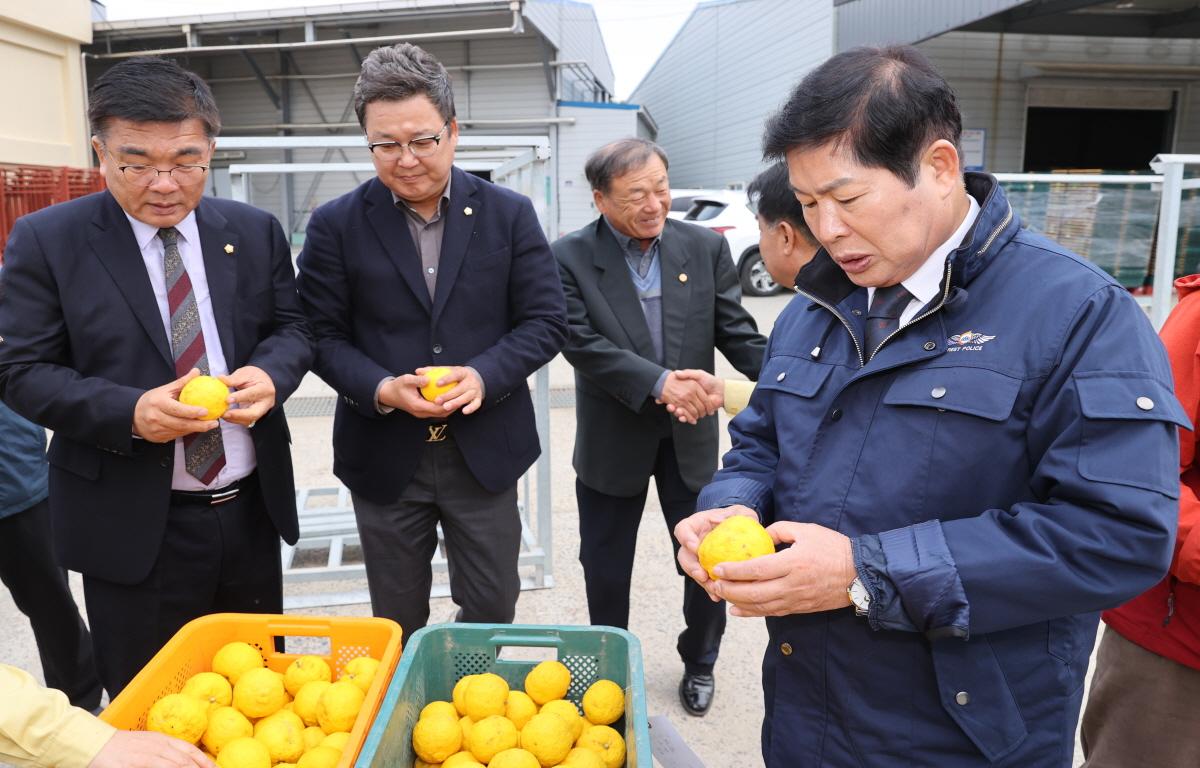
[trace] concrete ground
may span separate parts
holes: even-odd
[[[667,716],[705,766],[760,765],[759,736],[762,709],[760,659],[767,639],[763,620],[730,617],[716,671],[716,694],[712,710],[703,719],[687,716],[677,700],[677,686],[683,670],[675,650],[675,639],[681,628],[682,579],[675,574],[670,541],[652,485],[638,539],[638,558],[635,566],[630,629],[641,640],[649,714]],[[543,449],[551,456],[553,512],[553,588],[525,591],[518,602],[516,622],[539,624],[586,624],[588,620],[581,568],[578,562],[578,534],[571,455],[575,431],[573,406],[551,409],[551,440]],[[332,473],[331,415],[290,417],[297,485],[312,487],[332,486],[337,482]],[[40,675],[40,665],[28,623],[18,612],[6,590],[0,590],[0,659]],[[766,334],[790,297],[782,295],[768,298],[748,298],[744,301]],[[551,388],[568,390],[574,385],[570,368],[561,357],[551,363]],[[294,397],[321,398],[332,396],[332,391],[313,375],[308,376]],[[307,609],[297,612],[315,614],[370,615],[369,604]],[[448,597],[432,601],[431,621],[450,621],[456,609]],[[312,585],[288,584],[287,594],[299,594],[325,588]],[[365,579],[338,584],[338,590],[365,590]],[[739,375],[720,357],[717,374],[732,377]],[[79,576],[71,574],[78,604],[83,605]]]

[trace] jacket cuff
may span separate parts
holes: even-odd
[[[931,640],[952,637],[967,639],[969,635],[969,605],[962,582],[939,521],[933,520],[879,534],[878,539],[883,561],[881,568],[868,557],[864,569],[880,582],[891,582],[912,625]]]
[[[764,520],[771,507],[772,493],[771,488],[756,480],[748,478],[731,478],[711,483],[703,488],[697,499],[696,510],[702,510],[726,507],[736,504],[741,504],[755,510],[759,514],[760,521]]]
[[[39,757],[39,763],[46,765],[59,766],[63,768],[86,768],[117,731],[114,727],[97,719],[89,713],[77,708],[72,708],[53,737],[47,742],[45,750]]]
[[[660,375],[651,390],[652,397],[656,400],[660,400],[665,384],[665,382],[671,371],[665,369]]]

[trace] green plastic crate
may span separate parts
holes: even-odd
[[[422,706],[433,700],[450,700],[454,684],[465,675],[492,672],[504,678],[512,688],[523,689],[524,678],[538,661],[498,659],[503,648],[555,648],[559,659],[570,671],[573,678],[566,697],[578,705],[586,689],[598,679],[607,678],[624,687],[626,694],[625,714],[613,727],[622,732],[626,742],[626,767],[631,768],[653,768],[640,644],[629,632],[611,627],[593,627],[480,624],[446,624],[427,627],[413,634],[404,645],[401,659],[355,765],[365,767],[410,768],[415,759],[410,738]]]

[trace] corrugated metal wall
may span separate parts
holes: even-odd
[[[860,45],[876,45],[888,43],[910,43],[932,37],[1006,10],[1025,4],[1028,0],[902,0],[833,0],[837,14],[837,50],[842,51]]]
[[[761,168],[761,137],[763,123],[805,73],[831,55],[833,43],[833,9],[830,0],[738,0],[699,6],[629,100],[645,105],[658,124],[658,138],[670,155],[673,187],[721,187],[748,182]]]
[[[994,172],[1021,171],[1023,164],[1027,89],[1041,83],[1073,90],[1102,89],[1110,99],[1120,100],[1124,88],[1130,100],[1141,99],[1140,91],[1181,91],[1176,117],[1176,146],[1163,149],[1184,153],[1200,151],[1200,116],[1197,112],[1197,82],[1147,75],[1136,79],[1108,77],[1082,77],[1046,76],[1035,67],[1038,62],[1109,65],[1115,73],[1122,65],[1131,64],[1146,67],[1194,66],[1200,59],[1200,41],[1175,39],[1103,38],[1030,35],[1003,35],[992,33],[952,32],[918,44],[945,76],[957,92],[965,127],[987,130],[986,168]]]
[[[572,0],[530,0],[525,7],[525,16],[536,24],[559,49],[558,60],[581,60],[589,62],[591,70],[609,92],[613,94],[615,80],[609,56],[592,5]],[[582,91],[574,91],[565,83],[562,99],[580,100],[590,95]]]
[[[574,125],[563,125],[558,130],[559,217],[561,234],[565,234],[580,228],[598,215],[593,205],[591,190],[584,174],[584,164],[590,153],[607,142],[624,137],[637,135],[639,122],[637,108],[627,109],[611,106],[583,107],[562,105],[559,112],[562,116],[576,118]]]

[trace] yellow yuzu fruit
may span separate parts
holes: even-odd
[[[234,685],[233,692],[233,706],[249,718],[263,718],[280,710],[289,700],[280,674],[265,668],[246,670]]]
[[[219,768],[271,768],[272,762],[268,748],[261,742],[252,737],[242,737],[231,740],[223,747],[217,757],[216,761]]]
[[[470,683],[478,675],[466,675],[458,680],[454,686],[452,692],[452,700],[456,708],[460,715],[466,715],[465,702],[465,692]]]
[[[354,723],[365,699],[365,694],[353,682],[340,681],[330,685],[321,695],[317,711],[319,725],[327,733],[352,730]]]
[[[201,739],[202,746],[211,754],[218,754],[224,745],[236,738],[253,736],[253,726],[246,717],[231,706],[224,706],[213,710],[209,713],[207,727]]]
[[[499,753],[487,764],[489,768],[539,768],[540,764],[537,758],[526,750],[519,748],[510,748]]]
[[[340,731],[328,734],[322,741],[320,745],[331,747],[340,751],[344,751],[350,737],[349,733],[344,731]]]
[[[441,768],[482,768],[482,764],[477,761],[469,751],[460,751],[451,756],[441,763]]]
[[[439,386],[437,382],[443,377],[451,373],[451,368],[443,366],[435,366],[427,369],[424,373],[427,379],[428,383],[420,388],[420,392],[423,398],[432,403],[437,396],[448,392],[456,386],[458,382],[453,382]]]
[[[344,667],[338,681],[351,681],[365,693],[369,688],[377,672],[380,662],[374,658],[363,656],[351,660]]]
[[[619,768],[624,765],[626,747],[623,737],[612,728],[605,725],[591,725],[586,728],[580,737],[578,746],[597,752],[604,762],[606,768]]]
[[[770,536],[758,521],[743,515],[732,515],[713,528],[702,540],[697,551],[699,561],[711,578],[716,579],[713,569],[720,563],[748,560],[775,552],[775,545]]]
[[[297,768],[336,768],[341,759],[342,751],[324,746],[317,746],[303,755],[297,762]]]
[[[188,679],[180,692],[185,695],[191,696],[203,700],[208,706],[210,712],[219,707],[231,705],[232,697],[232,686],[224,676],[214,672],[200,672]]]
[[[565,697],[570,684],[571,676],[567,667],[559,661],[553,660],[547,660],[536,665],[526,676],[524,683],[525,691],[536,704],[541,705],[549,701]]]
[[[601,679],[591,685],[582,698],[582,707],[587,720],[593,724],[608,725],[618,720],[624,712],[625,700],[625,693],[623,688],[611,680]]]
[[[199,375],[185,384],[179,394],[179,402],[188,405],[207,408],[207,414],[201,418],[208,420],[214,420],[220,418],[226,411],[228,407],[227,399],[230,393],[228,386],[215,377],[204,375]]]
[[[317,726],[308,726],[303,730],[302,735],[306,752],[321,744],[326,735],[322,729]]]
[[[212,671],[222,675],[228,679],[230,683],[235,685],[243,673],[251,669],[264,667],[265,663],[260,651],[246,642],[236,641],[227,644],[217,651],[212,660]]]
[[[522,691],[510,690],[507,696],[505,714],[519,730],[523,728],[530,718],[538,712],[538,706],[528,694]]]
[[[295,659],[287,668],[284,674],[285,689],[294,698],[306,683],[314,681],[332,681],[332,672],[327,662],[321,657],[309,655]]]
[[[561,765],[573,768],[606,768],[605,762],[598,752],[584,747],[574,747],[568,754],[566,758]]]
[[[418,719],[434,716],[450,717],[458,721],[459,715],[453,703],[439,700],[431,702],[425,705],[420,712]]]
[[[321,696],[330,687],[331,683],[324,680],[313,680],[301,687],[292,703],[292,711],[301,718],[307,726],[314,726],[319,724],[318,709]]]
[[[573,741],[577,739],[584,728],[585,724],[577,709],[575,704],[570,701],[562,699],[549,701],[542,705],[539,713],[551,713],[563,719],[570,727]]]
[[[570,726],[564,719],[553,713],[548,712],[534,715],[520,732],[520,747],[534,755],[543,768],[558,765],[566,756],[572,748],[574,740]]]
[[[417,756],[429,763],[440,763],[460,750],[462,743],[461,730],[457,722],[447,718],[435,718],[419,719],[413,729],[412,740],[413,748]]]
[[[467,747],[477,760],[487,764],[495,755],[504,750],[516,747],[518,742],[518,733],[512,722],[500,715],[493,715],[474,722],[467,739]]]
[[[505,711],[509,689],[507,682],[499,676],[493,673],[485,673],[476,676],[468,685],[464,693],[464,705],[467,713],[477,725],[484,718],[495,715],[503,715]]]
[[[304,726],[300,718],[289,712],[281,711],[255,724],[254,737],[267,746],[273,762],[291,762],[297,760],[305,751],[303,735]]]
[[[202,700],[179,692],[162,697],[152,705],[147,715],[146,726],[148,730],[165,734],[196,745],[206,730],[208,721],[208,703]]]

